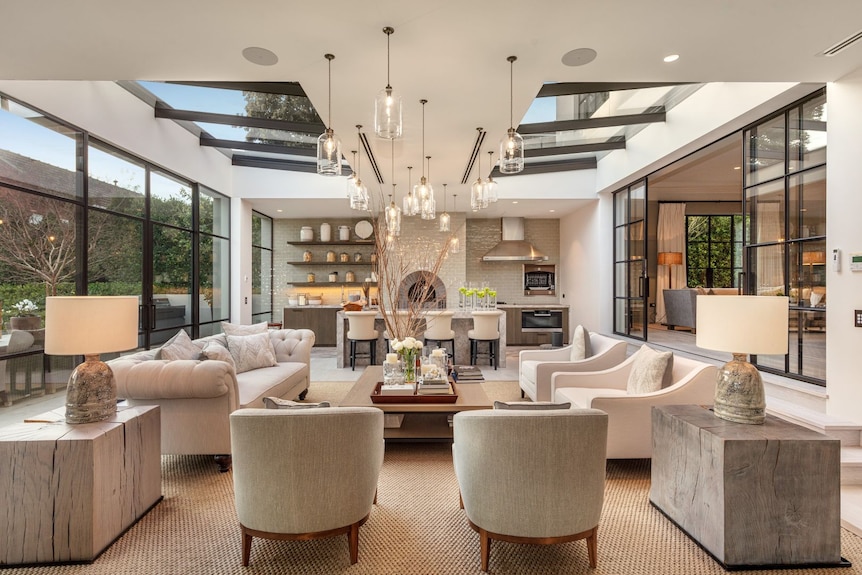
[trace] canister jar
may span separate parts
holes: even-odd
[[[320,227],[320,241],[325,242],[331,241],[331,226],[327,223],[323,223]]]
[[[334,272],[330,272],[328,278],[330,283],[331,282],[337,282],[338,280],[338,272],[336,271],[332,271]]]
[[[362,254],[358,252],[354,253],[354,259],[353,261],[358,263],[362,261]]]
[[[343,225],[338,227],[339,237],[339,241],[350,241],[350,226]]]
[[[307,305],[307,294],[305,293],[298,293],[297,296],[297,304],[301,306]]]
[[[326,262],[331,263],[337,262],[336,261],[336,254],[335,252],[330,250],[326,254]]]
[[[352,283],[356,281],[355,273],[352,271],[347,271],[345,277],[345,281],[349,283]]]
[[[311,251],[310,250],[306,250],[303,254],[303,262],[311,262],[312,260],[313,255]]]
[[[315,274],[311,272],[310,271],[307,275],[307,282],[310,283],[314,283],[315,281]]]
[[[313,241],[313,231],[311,226],[302,226],[300,232],[300,241]]]
[[[343,263],[346,263],[350,261],[350,257],[348,253],[344,252],[343,252],[339,254],[339,261]]]

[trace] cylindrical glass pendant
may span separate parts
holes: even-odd
[[[402,123],[402,102],[401,97],[392,90],[391,86],[386,86],[377,96],[375,100],[374,125],[375,134],[379,137],[389,139],[393,139],[401,137],[403,128]]]
[[[479,178],[471,187],[471,208],[474,212],[487,206],[487,203],[484,198],[485,192],[485,183]]]
[[[318,138],[317,145],[317,173],[321,175],[330,176],[341,176],[341,142],[334,133],[332,129],[328,129]]]
[[[485,183],[485,195],[488,203],[492,203],[497,202],[498,198],[497,189],[497,182],[495,181],[489,176]]]
[[[460,242],[458,237],[453,237],[450,239],[449,252],[452,253],[459,253],[460,251]]]
[[[427,220],[432,220],[436,218],[436,203],[432,190],[430,194],[427,198],[422,200],[421,209],[421,218]]]
[[[440,215],[439,222],[439,231],[444,232],[450,232],[451,219],[448,213],[445,212]]]
[[[507,135],[501,141],[500,148],[499,171],[504,174],[512,174],[521,172],[524,168],[524,144],[523,139],[513,128],[509,128]]]
[[[353,194],[350,199],[350,207],[355,210],[367,211],[369,207],[368,204],[368,194],[367,187],[359,180],[357,179],[358,185],[354,187]]]
[[[387,230],[391,235],[396,236],[400,235],[402,210],[392,200],[385,212],[385,219],[387,227]]]

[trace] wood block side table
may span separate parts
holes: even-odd
[[[719,419],[709,408],[694,405],[654,406],[652,413],[653,452],[650,502],[674,522],[727,569],[758,569],[782,566],[849,566],[840,556],[840,441],[819,433],[768,415],[763,425],[740,424]]]
[[[62,408],[31,419],[39,421],[16,424],[0,429],[0,508],[4,510],[5,527],[0,533],[0,565],[91,562],[161,499],[160,415],[158,406],[121,407],[114,417],[102,422],[75,425],[65,424]]]

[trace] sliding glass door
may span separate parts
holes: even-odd
[[[614,332],[642,340],[646,340],[647,318],[647,300],[649,292],[649,279],[647,274],[646,249],[646,181],[642,180],[614,194]]]

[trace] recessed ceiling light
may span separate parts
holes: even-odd
[[[549,211],[550,213],[554,213],[555,211],[555,209],[550,209]]]
[[[564,65],[572,67],[582,66],[588,64],[597,58],[597,53],[594,49],[588,48],[578,48],[568,52],[562,56],[561,61]]]
[[[674,62],[678,60],[680,56],[677,54],[672,54],[665,56],[663,59],[664,62],[669,63]]]
[[[520,203],[516,200],[511,202],[513,203],[511,204],[516,204]]]
[[[278,209],[276,210],[278,213],[282,213],[283,211],[282,209]]]
[[[740,170],[741,169],[740,166],[736,166],[732,169],[736,170]]]
[[[259,47],[248,47],[242,50],[242,54],[245,59],[254,64],[264,66],[270,66],[275,65],[278,61],[278,56],[273,52],[267,49]]]

